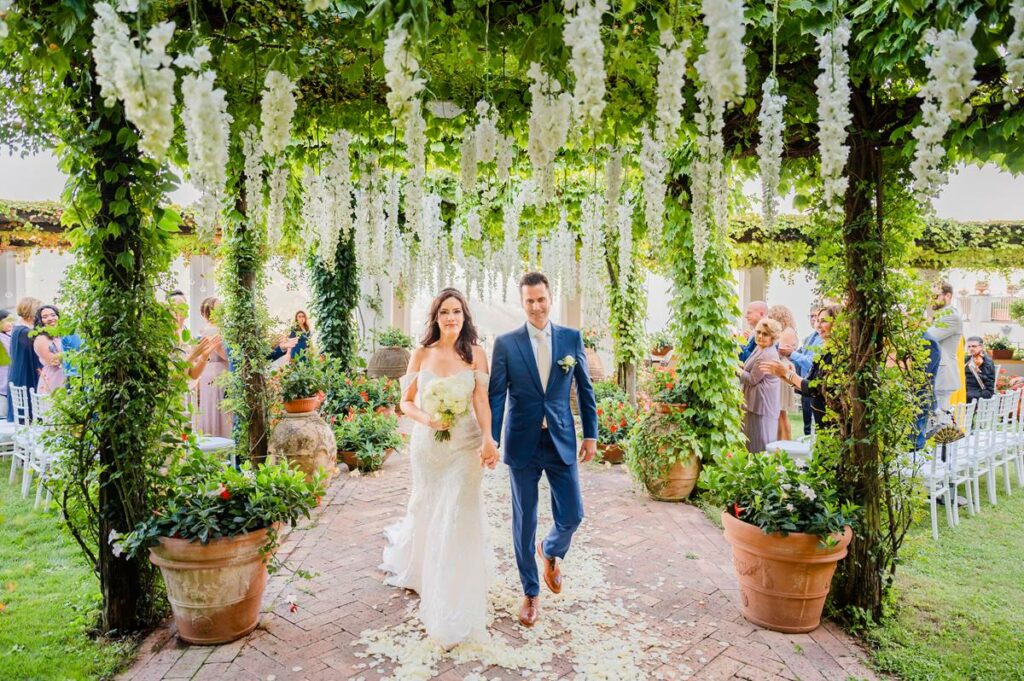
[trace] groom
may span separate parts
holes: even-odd
[[[520,279],[521,300],[528,322],[521,328],[498,337],[494,345],[489,390],[493,437],[503,448],[505,464],[509,465],[513,506],[513,529],[516,560],[525,595],[519,613],[520,624],[532,628],[539,614],[539,580],[534,551],[543,562],[545,583],[554,594],[561,591],[562,579],[557,560],[565,557],[573,535],[584,515],[578,475],[575,428],[570,407],[570,390],[574,378],[577,385],[584,439],[577,458],[584,463],[596,456],[597,422],[596,404],[580,331],[554,325],[550,321],[551,296],[547,278],[539,272],[529,272]],[[546,473],[550,487],[554,524],[546,538],[534,545],[537,527],[538,485],[542,473]],[[508,404],[507,422],[502,433],[507,398]]]

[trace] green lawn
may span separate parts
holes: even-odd
[[[870,637],[877,647],[874,656],[878,667],[903,679],[1005,681],[1024,678],[1024,490],[1016,488],[1016,476],[1011,473],[1015,493],[1009,497],[1000,492],[996,508],[983,501],[981,514],[972,518],[961,508],[961,525],[951,531],[946,525],[944,513],[940,507],[940,541],[933,542],[927,515],[907,540],[902,555],[905,562],[897,569],[898,610],[887,624],[873,631]]]
[[[10,681],[110,679],[132,651],[125,644],[111,645],[90,638],[88,632],[96,620],[99,599],[98,584],[73,541],[59,525],[55,514],[32,510],[34,494],[24,501],[20,495],[20,485],[8,485],[9,459],[0,464],[0,679]]]

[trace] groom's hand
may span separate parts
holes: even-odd
[[[588,462],[596,456],[597,448],[597,441],[594,439],[585,439],[582,443],[578,457],[578,461],[583,463]]]

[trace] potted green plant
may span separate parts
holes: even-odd
[[[1011,319],[1018,324],[1024,325],[1024,300],[1013,300],[1009,307],[1009,315]]]
[[[651,354],[657,357],[663,357],[673,349],[675,341],[668,329],[663,329],[650,335],[648,343]]]
[[[323,400],[326,386],[323,361],[315,360],[290,362],[282,371],[279,383],[284,410],[289,413],[306,413],[315,410]]]
[[[410,352],[413,347],[413,339],[396,327],[389,327],[382,331],[378,331],[373,334],[378,348],[371,357],[367,367],[367,374],[371,377],[387,377],[395,379],[399,378],[406,373],[410,357]]]
[[[636,411],[626,400],[604,399],[598,403],[597,413],[598,417],[598,443],[600,461],[615,464],[622,463],[624,456],[623,448],[636,418]]]
[[[700,474],[701,448],[697,436],[684,424],[682,412],[657,413],[649,412],[641,417],[632,428],[625,451],[625,461],[633,479],[644,486],[652,498],[662,501],[681,501],[690,495]]]
[[[680,412],[684,411],[689,401],[688,389],[684,383],[678,379],[676,369],[667,367],[654,367],[646,383],[646,392],[652,403],[652,409],[659,413]]]
[[[725,537],[732,546],[734,566],[740,586],[742,615],[759,626],[786,633],[806,633],[817,628],[837,563],[846,555],[857,506],[838,503],[831,472],[813,458],[806,467],[799,467],[786,453],[751,454],[743,450],[720,457],[703,471],[700,480],[710,499],[723,508],[722,519]]]
[[[606,373],[598,351],[600,347],[600,334],[595,328],[583,329],[581,333],[585,351],[589,373],[593,380],[605,380]]]
[[[1001,360],[1012,359],[1014,354],[1015,346],[1011,344],[1008,338],[999,334],[992,334],[984,338],[985,346],[989,351],[992,358]]]
[[[278,529],[284,522],[294,526],[301,517],[309,517],[324,491],[323,473],[308,481],[303,474],[284,461],[255,467],[246,462],[237,470],[210,454],[195,451],[172,464],[162,484],[156,489],[154,509],[132,532],[122,537],[112,536],[108,540],[115,542],[115,551],[135,555],[148,548],[151,561],[161,569],[180,637],[187,642],[206,645],[229,642],[247,634],[256,627],[270,562],[278,543]]]
[[[393,415],[370,412],[352,412],[343,418],[337,419],[333,425],[339,460],[346,464],[350,470],[359,470],[363,472],[371,472],[380,469],[388,457],[401,446],[402,440],[398,430],[398,419]]]

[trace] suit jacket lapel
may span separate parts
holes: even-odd
[[[554,382],[557,376],[556,369],[563,371],[557,363],[559,359],[557,352],[559,345],[557,340],[559,336],[560,327],[558,327],[552,323],[551,326],[551,348],[550,346],[551,356],[550,369],[547,384],[546,393],[551,391]]]
[[[527,323],[517,335],[517,345],[525,363],[528,372],[533,379],[538,391],[543,393],[543,389],[530,336]]]

